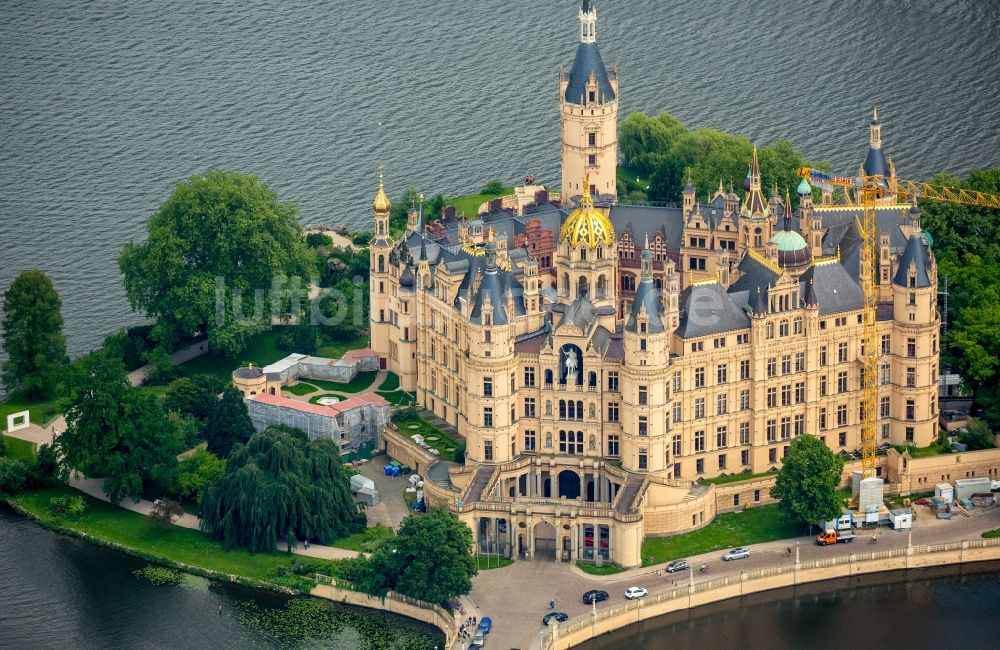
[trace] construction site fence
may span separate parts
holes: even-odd
[[[979,540],[905,547],[900,549],[860,553],[785,566],[742,572],[736,575],[699,582],[691,582],[686,586],[676,588],[631,601],[621,606],[574,618],[563,624],[559,624],[543,636],[542,649],[566,649],[590,639],[592,635],[585,635],[568,645],[560,641],[569,641],[568,637],[583,631],[596,629],[602,621],[618,617],[622,618],[620,628],[645,619],[638,610],[649,609],[661,604],[676,600],[689,600],[697,594],[707,595],[713,591],[777,576],[791,574],[792,579],[764,589],[751,589],[746,593],[753,593],[800,584],[798,574],[814,570],[846,565],[850,566],[880,560],[922,556],[959,551],[963,552],[957,563],[982,560],[1000,559],[1000,539],[983,539]],[[998,551],[993,558],[964,558],[964,551],[996,547]],[[827,577],[836,578],[854,575],[852,571],[845,574],[836,573]],[[824,579],[811,576],[800,583],[814,582]],[[713,602],[708,598],[697,598],[698,605]],[[735,595],[720,595],[719,600],[730,598]],[[601,634],[612,631],[603,626]],[[675,611],[686,607],[678,607],[669,611]],[[857,573],[869,573],[862,570]]]

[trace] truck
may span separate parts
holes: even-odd
[[[817,545],[822,546],[840,543],[849,543],[853,542],[856,536],[852,533],[848,532],[842,532],[832,529],[828,529],[816,537]]]

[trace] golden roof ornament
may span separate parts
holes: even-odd
[[[569,214],[562,226],[560,232],[560,241],[568,240],[570,244],[574,248],[583,242],[589,249],[595,249],[601,245],[613,245],[615,235],[613,226],[607,215],[595,208],[589,187],[589,174],[585,174],[583,181],[583,192],[578,207]]]
[[[377,193],[372,205],[375,212],[380,213],[388,213],[390,210],[392,205],[384,189],[383,176],[383,168],[380,164],[379,169],[379,185]]]

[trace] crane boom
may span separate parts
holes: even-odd
[[[855,177],[839,176],[805,167],[798,170],[798,175],[814,184],[854,189],[861,197],[863,214],[859,222],[862,238],[860,281],[864,296],[862,355],[862,478],[874,477],[876,473],[878,374],[877,294],[876,277],[876,200],[889,193],[904,197],[1000,209],[1000,197],[980,192],[904,180],[895,180],[892,187],[883,176],[865,176]]]

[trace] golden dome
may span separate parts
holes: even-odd
[[[613,245],[615,235],[613,226],[609,218],[602,212],[594,207],[593,201],[589,191],[589,175],[584,178],[584,191],[578,207],[565,220],[560,231],[560,241],[568,240],[571,246],[576,247],[582,242],[586,244],[590,249],[594,249],[601,245]]]
[[[377,194],[372,205],[375,212],[380,213],[386,213],[390,211],[391,207],[391,203],[385,192],[383,182],[383,177],[380,172],[379,179],[379,186]]]

